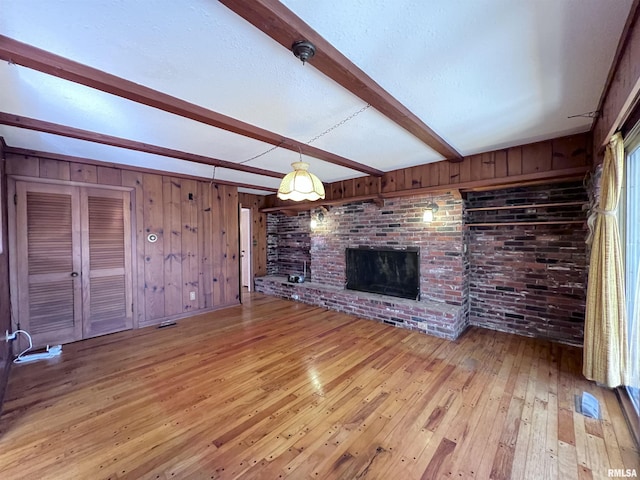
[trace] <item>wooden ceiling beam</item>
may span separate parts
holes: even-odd
[[[277,172],[235,163],[213,158],[158,146],[90,131],[3,112],[0,112],[0,124],[31,130],[112,146],[172,158],[218,167],[241,171],[249,173],[277,178],[282,178],[283,174]]]
[[[109,162],[62,154],[53,153],[21,148],[17,147],[5,146],[5,153],[25,157],[37,157],[43,159],[48,159],[73,163],[78,163],[138,172],[155,174],[187,179],[201,181],[211,180],[210,178],[173,172],[162,170]],[[218,184],[264,191],[274,193],[278,192],[276,188],[262,186],[251,184],[215,179],[214,183]]]
[[[325,161],[374,176],[382,176],[384,172],[369,166],[340,156],[244,122],[130,81],[18,41],[0,34],[0,59],[77,83],[139,103],[231,132]]]
[[[315,54],[309,63],[314,67],[343,87],[368,103],[390,119],[447,159],[457,159],[463,156],[436,133],[421,120],[320,35],[278,0],[219,0],[227,7],[289,50],[294,42],[304,40],[311,42],[316,48]]]

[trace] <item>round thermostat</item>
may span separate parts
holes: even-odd
[[[155,243],[158,239],[158,238],[157,234],[153,233],[150,233],[147,238],[150,243]]]

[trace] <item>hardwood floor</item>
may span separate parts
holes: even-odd
[[[584,380],[580,374],[581,349],[476,328],[472,328],[456,343],[301,304],[252,293],[245,305],[181,321],[177,326],[124,332],[66,345],[60,359],[13,367],[3,415],[0,419],[0,478],[5,479],[141,479],[199,478],[386,479],[487,478],[572,479],[608,478],[608,469],[640,469],[639,458],[613,393]],[[574,412],[574,395],[586,390],[600,399],[603,421],[588,419]]]

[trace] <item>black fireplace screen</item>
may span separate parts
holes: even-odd
[[[348,289],[418,300],[419,296],[419,247],[392,248],[366,247],[346,248],[346,288]]]

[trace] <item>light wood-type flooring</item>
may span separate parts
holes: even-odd
[[[608,478],[608,469],[640,469],[639,459],[614,394],[582,379],[580,349],[471,327],[456,343],[293,302],[251,294],[244,305],[181,321],[177,326],[130,331],[65,345],[61,359],[14,366],[0,425],[0,477],[4,479],[280,479],[511,479],[575,479]],[[574,411],[574,395],[586,390],[601,401],[603,420],[587,419]]]

